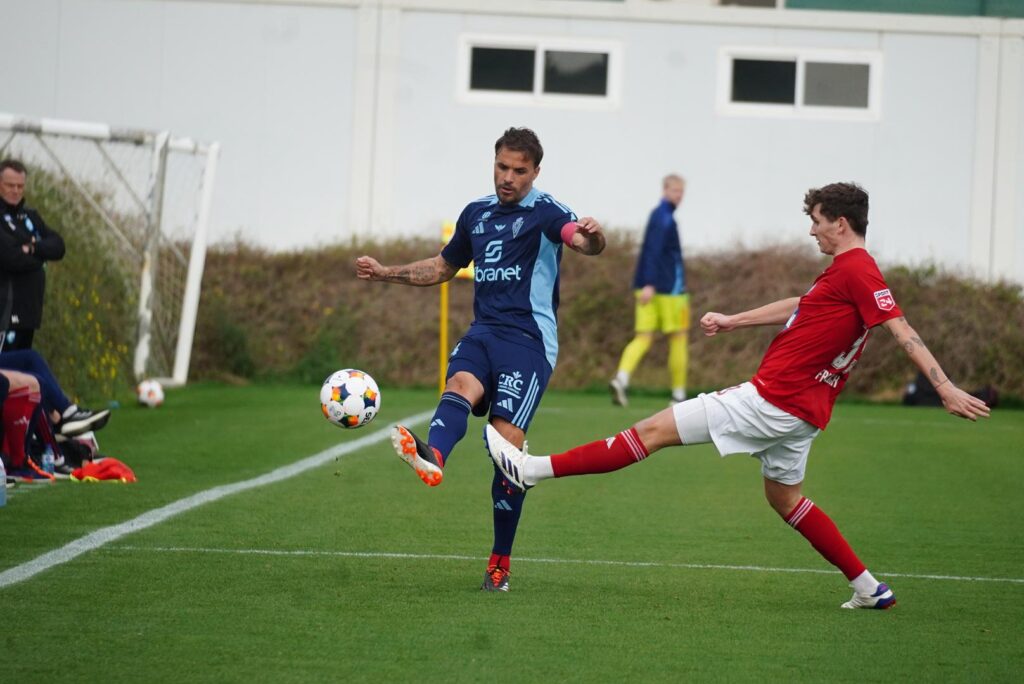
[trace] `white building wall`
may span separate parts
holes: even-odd
[[[659,195],[659,180],[666,171],[681,171],[690,182],[680,217],[688,251],[805,237],[808,226],[800,205],[806,188],[837,180],[857,180],[873,194],[869,246],[884,262],[937,262],[985,277],[1004,275],[1024,282],[1024,146],[1023,21],[701,7],[685,3],[520,1],[511,15],[503,3],[460,0],[234,0],[1,0],[10,24],[36,28],[7,36],[23,67],[11,73],[0,93],[0,109],[30,116],[103,121],[113,125],[171,129],[174,133],[223,143],[211,237],[216,241],[235,237],[276,249],[369,236],[438,235],[440,221],[454,219],[467,201],[491,192],[492,143],[507,125],[528,125],[539,132],[547,153],[537,185],[612,228],[639,228]],[[851,122],[724,115],[716,103],[722,46],[790,47],[881,51],[881,118]],[[622,54],[622,91],[619,106],[591,109],[467,103],[458,94],[460,37],[469,33],[611,40]]]
[[[543,23],[499,14],[475,17],[408,11],[402,17],[393,163],[396,200],[378,214],[381,224],[408,230],[423,225],[425,207],[428,231],[443,218],[454,218],[466,200],[490,192],[490,145],[506,125],[528,125],[539,133],[547,151],[538,184],[580,212],[594,214],[611,227],[640,228],[660,193],[659,178],[671,170],[688,176],[688,194],[680,215],[687,247],[696,249],[804,238],[809,225],[801,210],[805,189],[838,180],[858,180],[874,195],[870,245],[882,260],[967,264],[974,136],[977,39],[972,37],[757,27],[615,22],[559,19]],[[620,108],[604,111],[528,106],[460,104],[454,98],[460,33],[609,37],[625,45],[624,94]],[[881,121],[834,121],[726,116],[715,111],[721,45],[816,47],[884,51]],[[443,165],[445,183],[429,183],[433,164]]]
[[[5,32],[5,50],[18,57],[18,68],[5,72],[5,87],[0,88],[0,110],[29,116],[103,122],[124,127],[171,130],[174,134],[223,143],[211,222],[211,240],[243,239],[279,249],[337,240],[343,225],[351,178],[353,102],[351,85],[355,59],[355,11],[353,7],[133,0],[2,0],[4,24],[23,28]]]
[[[998,176],[1002,191],[997,194],[998,201],[996,225],[1001,238],[993,254],[993,276],[1024,281],[1024,36],[1005,40],[1001,73],[1005,107],[1000,118],[1000,149],[1003,155],[998,168]],[[1015,22],[1024,30],[1024,21]]]

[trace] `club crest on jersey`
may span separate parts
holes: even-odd
[[[513,240],[517,237],[523,225],[524,221],[523,217],[519,217],[512,223],[512,230]]]
[[[885,289],[874,292],[874,297],[878,308],[884,311],[890,311],[896,306],[894,298],[891,294],[889,289]]]

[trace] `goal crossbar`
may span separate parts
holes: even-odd
[[[157,372],[156,377],[168,385],[182,385],[187,381],[204,267],[215,176],[220,147],[218,142],[205,143],[186,137],[176,137],[165,131],[114,127],[101,123],[42,118],[38,119],[0,112],[0,131],[7,133],[0,142],[1,155],[18,135],[33,137],[49,159],[131,255],[139,269],[139,304],[133,369],[136,379],[150,376],[154,318],[154,295],[160,251],[164,250],[183,265],[187,263],[172,365],[166,378]],[[117,178],[132,202],[145,217],[145,239],[141,248],[134,246],[107,210],[99,204],[85,181],[76,177],[47,140],[54,138],[95,142],[105,166]],[[166,237],[163,206],[169,152],[181,153],[202,160],[200,180],[195,195],[189,248],[187,257],[174,241]],[[102,146],[103,142],[133,146],[149,152],[151,159],[145,193],[140,193],[134,188],[108,152]]]

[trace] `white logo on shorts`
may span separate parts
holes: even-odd
[[[497,392],[507,394],[517,399],[521,399],[523,380],[520,371],[515,371],[511,374],[507,374],[503,373],[498,376],[498,387]]]

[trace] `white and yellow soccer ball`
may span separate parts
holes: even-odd
[[[156,379],[145,379],[139,383],[136,389],[138,402],[150,408],[155,408],[161,405],[165,399],[164,391],[161,384]]]
[[[320,398],[323,414],[329,422],[343,428],[358,428],[370,422],[378,414],[381,404],[381,395],[377,384],[369,374],[355,369],[343,369],[333,373],[324,382],[320,391]]]

